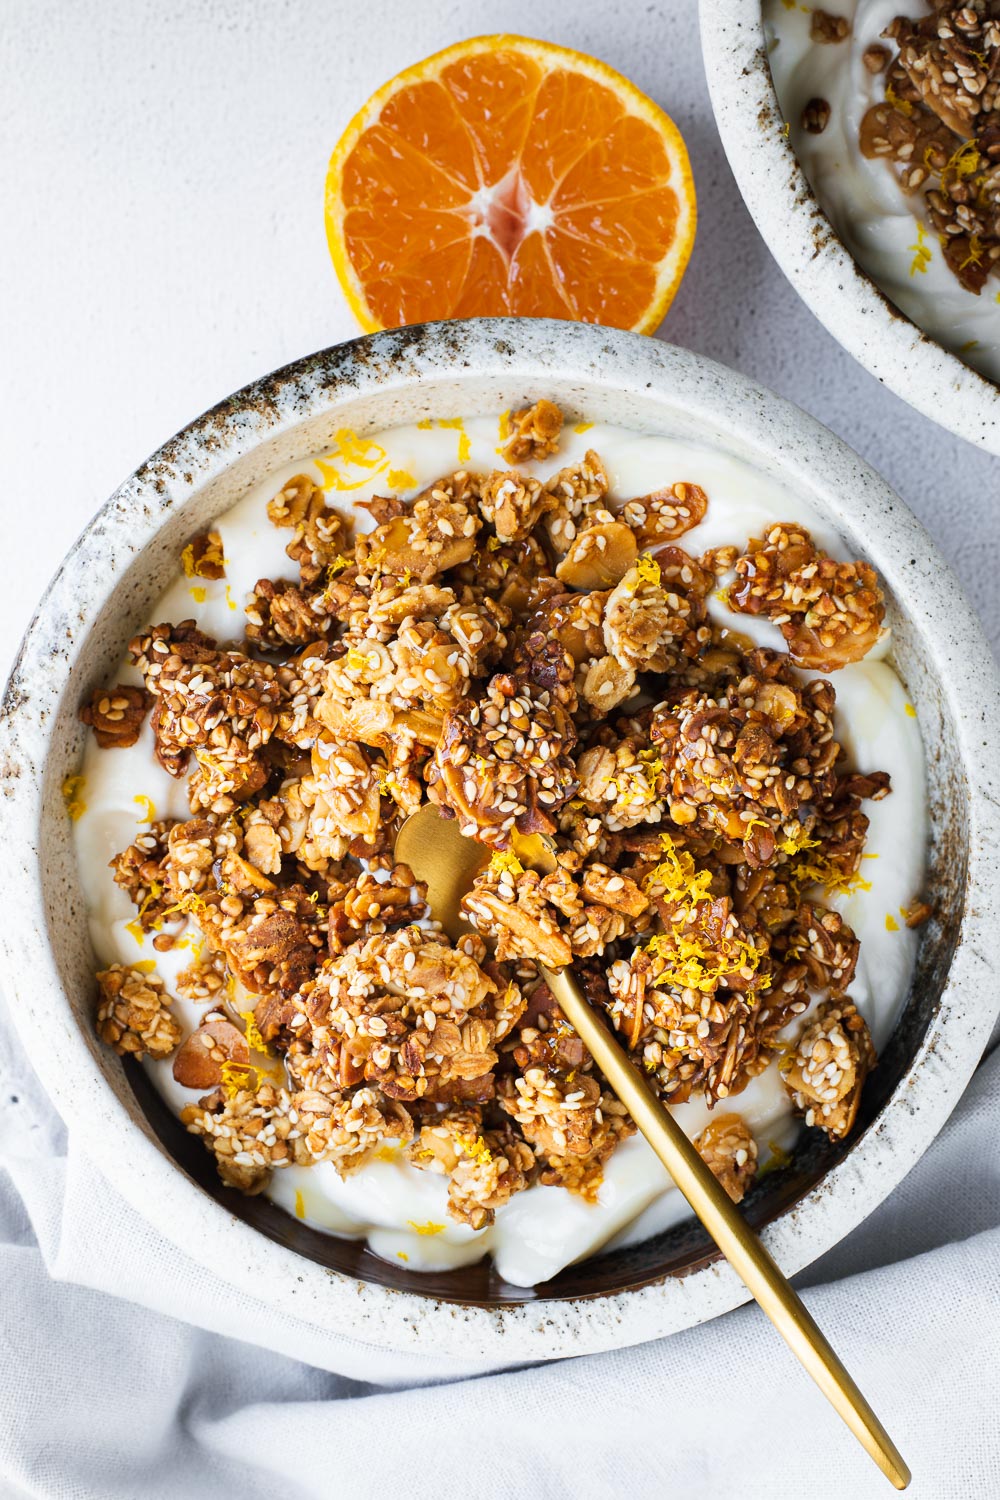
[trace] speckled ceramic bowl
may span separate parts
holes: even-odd
[[[363,1246],[318,1234],[258,1198],[248,1199],[220,1187],[207,1153],[157,1104],[139,1068],[127,1068],[93,1037],[93,961],[60,783],[76,766],[83,746],[76,705],[107,675],[173,572],[180,545],[279,464],[327,446],[340,426],[366,431],[420,418],[500,411],[547,394],[574,420],[599,419],[718,446],[777,477],[828,516],[850,547],[870,558],[888,587],[897,661],[917,709],[927,749],[933,832],[929,882],[936,901],[904,1015],[866,1090],[859,1125],[846,1147],[805,1131],[791,1166],[760,1181],[744,1205],[784,1269],[793,1273],[836,1242],[886,1196],[934,1138],[962,1091],[989,1035],[999,999],[987,953],[998,917],[993,857],[1000,840],[1000,815],[988,768],[1000,736],[997,680],[988,649],[958,587],[917,522],[883,481],[816,421],[736,374],[655,340],[589,326],[542,321],[482,320],[383,333],[316,354],[241,391],[173,438],[119,489],[81,536],[57,575],[27,635],[4,701],[0,737],[4,808],[0,879],[5,899],[1,976],[26,1048],[52,1098],[88,1153],[129,1202],[165,1236],[251,1294],[324,1328],[390,1347],[434,1349],[504,1363],[587,1352],[649,1339],[715,1315],[746,1299],[744,1289],[695,1223],[567,1269],[534,1294],[501,1283],[487,1263],[445,1275],[422,1276],[373,1257]]]
[[[841,242],[815,196],[791,146],[768,64],[759,0],[700,0],[700,31],[705,68],[719,132],[741,194],[765,242],[790,282],[818,319],[864,368],[923,414],[964,439],[1000,455],[1000,389],[924,333],[886,298]]]

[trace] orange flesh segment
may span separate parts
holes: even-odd
[[[669,118],[607,67],[562,49],[521,39],[482,39],[452,48],[385,85],[347,130],[331,161],[327,198],[328,236],[337,271],[363,326],[374,329],[434,318],[503,314],[566,317],[649,331],[659,323],[684,269],[694,232],[694,195],[684,143]]]

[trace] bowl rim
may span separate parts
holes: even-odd
[[[773,258],[812,313],[858,363],[911,407],[954,434],[995,455],[1000,455],[1000,388],[924,332],[891,302],[845,247],[820,204],[791,145],[770,70],[763,31],[763,7],[759,0],[698,0],[701,47],[713,110],[724,150],[742,198]]]
[[[634,1289],[584,1298],[466,1306],[359,1281],[305,1259],[259,1233],[205,1194],[136,1122],[93,1059],[67,1002],[46,930],[45,881],[36,843],[43,809],[43,772],[56,710],[94,620],[115,589],[115,571],[151,543],[174,506],[262,442],[361,395],[398,391],[430,378],[518,380],[537,392],[548,379],[583,382],[589,398],[630,389],[737,434],[767,458],[789,453],[833,523],[865,536],[867,552],[893,592],[918,601],[925,646],[953,722],[969,790],[968,893],[959,939],[939,1004],[912,1063],[873,1125],[818,1183],[763,1231],[764,1242],[791,1275],[836,1243],[883,1200],[930,1144],[957,1102],[986,1045],[1000,1001],[984,956],[998,914],[990,852],[1000,841],[1000,811],[981,747],[1000,742],[1000,680],[978,621],[927,534],[883,479],[817,420],[746,378],[695,354],[632,333],[548,320],[485,319],[426,325],[372,335],[310,355],[248,386],[182,429],[118,488],[71,547],[28,628],[0,710],[0,764],[6,835],[0,842],[0,883],[11,905],[0,933],[0,977],[25,1048],[44,1086],[82,1148],[128,1202],[166,1238],[253,1300],[307,1321],[319,1330],[373,1346],[502,1364],[594,1352],[642,1342],[692,1325],[747,1301],[748,1295],[729,1265],[718,1261]]]

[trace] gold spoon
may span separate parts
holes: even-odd
[[[769,1252],[743,1218],[689,1139],[616,1041],[604,1021],[590,1005],[568,969],[554,970],[539,962],[538,969],[563,1012],[709,1234],[788,1345],[867,1452],[898,1490],[908,1487],[911,1473],[877,1416]],[[434,805],[424,805],[402,825],[395,844],[395,859],[409,866],[418,880],[426,882],[431,913],[453,939],[470,929],[460,910],[461,900],[490,858],[490,850],[461,834],[457,820],[443,817]],[[547,874],[556,868],[555,846],[538,835],[513,835],[513,850],[521,864]]]

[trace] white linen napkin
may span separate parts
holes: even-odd
[[[442,1500],[530,1494],[533,1500],[598,1500],[620,1494],[693,1500],[883,1500],[890,1490],[755,1308],[746,1307],[702,1327],[637,1348],[494,1374],[434,1357],[400,1355],[321,1333],[239,1293],[155,1234],[67,1140],[0,1009],[0,1495],[83,1500],[189,1500],[209,1494],[227,1500],[302,1500],[393,1495]],[[942,1136],[885,1205],[804,1277],[809,1304],[914,1468],[916,1500],[996,1500],[1000,1485],[1000,1051],[984,1063]]]

